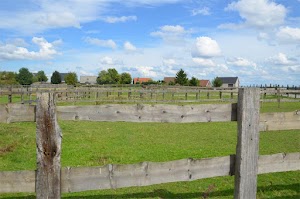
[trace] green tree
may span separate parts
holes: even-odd
[[[60,84],[61,82],[61,77],[59,72],[58,71],[54,71],[51,77],[51,83],[54,84]]]
[[[120,84],[131,84],[132,80],[132,78],[130,74],[125,72],[121,74],[120,77],[120,82],[119,80]]]
[[[13,72],[2,71],[1,73],[0,71],[0,85],[11,85],[18,84],[17,80],[16,79],[17,74]]]
[[[47,82],[48,80],[47,76],[45,75],[44,71],[38,71],[37,75],[36,75],[38,83],[39,82]]]
[[[66,84],[71,85],[76,85],[76,84],[78,81],[77,74],[74,72],[70,72],[65,76],[64,80],[65,79]]]
[[[189,82],[189,85],[192,86],[199,86],[199,80],[196,78],[194,77],[193,76]]]
[[[100,84],[116,84],[118,83],[120,79],[120,75],[118,73],[116,69],[112,68],[108,69],[107,71],[103,70],[100,72],[97,79],[97,83]]]
[[[188,80],[187,75],[184,71],[185,70],[181,69],[176,73],[175,82],[177,84],[182,85],[186,85],[188,84]]]
[[[221,87],[223,83],[222,84],[222,80],[218,77],[215,77],[212,81],[212,85],[215,87]]]
[[[18,84],[25,85],[31,85],[33,82],[33,74],[30,72],[29,71],[27,68],[21,68],[19,71],[19,72],[16,77],[16,80],[20,83]]]

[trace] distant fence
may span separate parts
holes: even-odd
[[[162,106],[158,107],[149,105],[123,106],[97,106],[81,111],[79,107],[68,107],[62,111],[62,107],[55,109],[54,102],[54,94],[44,93],[38,94],[35,114],[37,129],[37,171],[0,172],[0,192],[37,192],[37,198],[60,198],[60,192],[71,192],[137,186],[144,186],[169,182],[187,181],[218,176],[235,175],[235,181],[234,198],[245,198],[249,199],[256,198],[257,180],[257,174],[276,172],[300,170],[300,153],[278,154],[259,156],[258,153],[260,120],[259,115],[259,89],[241,88],[239,91],[238,104],[183,106]],[[61,132],[57,122],[57,116],[62,118],[103,121],[112,120],[118,121],[151,122],[202,122],[225,121],[237,121],[238,126],[236,155],[197,160],[191,159],[186,159],[160,163],[146,162],[130,165],[116,165],[110,164],[105,166],[97,167],[60,168]],[[297,110],[293,116],[298,122],[300,116]],[[272,120],[276,120],[282,116],[275,114]],[[261,118],[266,119],[272,116],[268,115]],[[271,129],[269,122],[265,128]],[[11,110],[8,106],[6,110]]]
[[[142,87],[74,87],[66,86],[64,87],[4,87],[0,88],[0,98],[2,95],[2,103],[28,103],[30,104],[35,102],[37,92],[56,92],[56,102],[66,102],[75,105],[78,103],[87,102],[97,104],[105,102],[126,103],[134,103],[138,102],[149,103],[147,102],[156,103],[176,103],[180,102],[185,103],[196,102],[209,102],[220,101],[237,102],[237,89],[235,88],[230,89],[226,88],[211,88],[189,87],[161,87],[148,86]],[[261,89],[260,94],[262,102],[278,102],[278,106],[280,106],[280,102],[300,102],[300,90],[272,89]]]

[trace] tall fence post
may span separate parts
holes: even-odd
[[[256,199],[257,183],[257,179],[259,144],[259,108],[260,90],[256,88],[239,88],[238,95],[238,104],[237,117],[238,127],[237,144],[236,151],[235,174],[235,184],[234,199]]]
[[[54,94],[52,93],[37,93],[36,118],[36,135],[37,157],[36,187],[36,195],[37,199],[41,199],[48,198],[57,199],[61,197],[61,178],[60,180],[61,172],[60,156],[61,154],[61,142],[62,134],[59,126],[57,122],[56,111],[55,113]]]

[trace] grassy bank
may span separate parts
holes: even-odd
[[[167,161],[191,157],[196,158],[202,158],[231,155],[235,153],[236,139],[236,122],[199,123],[183,124],[155,123],[98,122],[72,122],[60,121],[59,123],[63,131],[62,166],[94,166],[112,163],[121,164],[127,164],[145,161]],[[189,182],[170,183],[145,187],[136,187],[113,190],[93,191],[69,194],[63,194],[63,198],[83,198],[87,199],[102,198],[200,198],[211,186],[210,198],[232,198],[233,192],[234,177],[222,177]],[[36,168],[35,143],[35,123],[14,123],[12,124],[0,124],[0,170],[32,170]],[[288,198],[299,198],[300,172],[296,172],[290,172],[260,175],[258,179],[258,198],[275,198],[279,199]],[[287,131],[265,132],[260,134],[260,154],[270,154],[282,152],[298,152],[300,147],[300,135],[299,130],[291,130]],[[34,198],[33,194],[1,194],[0,198]]]

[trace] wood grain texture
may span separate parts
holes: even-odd
[[[91,167],[67,167],[61,169],[61,192],[76,192],[92,190],[97,190],[136,186],[144,186],[171,182],[184,181],[191,181],[199,179],[208,178],[219,176],[223,176],[234,175],[235,160],[234,155],[228,156],[203,159],[185,159],[166,162],[144,162],[135,164],[123,165],[110,165]],[[300,170],[300,152],[296,153],[283,153],[259,156],[258,165],[258,172],[259,174]],[[35,184],[35,171],[10,171],[8,172],[0,172],[0,193],[25,192],[34,192]]]
[[[261,127],[260,130],[263,131],[283,130],[289,130],[296,129],[300,129],[300,110],[292,112],[272,113],[262,113],[260,116],[260,123]]]
[[[116,121],[139,122],[175,122],[179,123],[198,122],[230,121],[236,121],[236,104],[216,104],[194,105],[187,105],[183,106],[173,105],[144,105],[140,104],[134,105],[121,105],[115,104],[113,105],[87,106],[75,106],[57,107],[57,112],[59,119],[64,120],[78,120],[101,121]]]
[[[37,97],[36,118],[36,133],[37,155],[37,166],[36,189],[36,194],[38,199],[47,198],[51,198],[53,199],[60,198],[61,190],[60,176],[61,172],[60,160],[61,152],[61,140],[62,134],[57,122],[55,107],[54,102],[54,93],[38,93]]]
[[[260,90],[256,88],[240,88],[238,98],[238,107],[237,111],[238,119],[238,127],[237,144],[236,151],[235,174],[235,183],[234,198],[237,199],[256,199],[257,181],[258,158],[259,140],[259,107],[260,109],[259,98]]]

